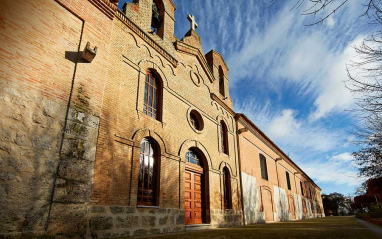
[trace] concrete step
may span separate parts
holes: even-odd
[[[211,226],[211,224],[194,224],[192,225],[186,225],[185,228],[186,226],[186,231],[189,231],[204,230],[213,228]]]

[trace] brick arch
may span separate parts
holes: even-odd
[[[135,146],[140,145],[142,140],[145,138],[151,138],[156,141],[157,145],[159,149],[158,149],[161,154],[166,153],[167,153],[167,150],[163,139],[159,134],[152,130],[148,129],[138,129],[133,135],[132,139],[134,143]]]
[[[261,196],[262,206],[262,210],[265,214],[265,221],[273,221],[274,219],[274,217],[273,212],[275,211],[273,194],[271,189],[269,187],[265,186],[261,186]],[[270,206],[268,203],[264,203],[265,200],[266,202],[267,197],[270,197]]]
[[[181,161],[185,162],[185,157],[186,153],[190,148],[194,148],[200,151],[202,157],[204,157],[205,163],[206,164],[204,167],[209,170],[213,169],[212,166],[212,161],[210,155],[204,145],[199,142],[199,141],[193,139],[189,139],[187,140],[186,140],[182,143],[178,152],[178,155],[181,159]]]
[[[296,219],[296,209],[294,199],[292,195],[290,195],[286,198],[288,198],[288,208],[289,212],[291,215],[292,219]]]
[[[147,69],[153,69],[158,74],[162,81],[163,88],[168,88],[168,80],[166,75],[162,69],[164,67],[162,67],[155,62],[151,60],[147,60],[147,59],[145,60],[141,60],[138,64],[140,73],[145,74]]]
[[[223,115],[225,114],[219,114],[216,118],[217,121],[220,126],[220,121],[224,121],[227,127],[227,130],[232,133],[233,131],[233,126],[230,124],[229,123],[225,116]]]
[[[219,170],[222,174],[224,167],[227,167],[230,173],[231,177],[233,176],[234,177],[238,176],[236,174],[232,169],[231,165],[228,163],[223,161],[224,162],[221,162],[219,166]]]

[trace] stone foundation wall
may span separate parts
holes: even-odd
[[[211,210],[211,223],[212,227],[230,227],[239,226],[243,224],[243,216],[242,211],[232,210]]]
[[[154,234],[166,233],[184,231],[185,229],[185,221],[184,219],[185,211],[180,209],[151,208],[141,208],[118,206],[100,206],[90,206],[89,210],[88,225],[88,238],[113,238],[133,236],[140,236]]]

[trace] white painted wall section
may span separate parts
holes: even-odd
[[[246,225],[251,224],[262,222],[264,222],[264,214],[263,212],[259,212],[259,190],[257,189],[256,178],[247,174],[243,172],[242,173],[241,172],[242,176],[243,195],[244,215],[245,223]]]

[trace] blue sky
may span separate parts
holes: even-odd
[[[350,132],[359,123],[354,116],[355,100],[358,96],[351,93],[344,85],[347,79],[346,64],[359,59],[352,46],[360,44],[364,38],[373,31],[366,17],[358,18],[362,13],[364,0],[350,1],[322,24],[308,27],[304,25],[320,18],[311,16],[302,16],[301,14],[307,5],[291,10],[296,1],[277,1],[272,5],[270,0],[238,0],[234,1],[220,0],[173,0],[177,8],[175,15],[175,34],[180,40],[190,28],[186,15],[190,14],[194,15],[198,24],[197,31],[201,38],[203,49],[205,53],[213,49],[221,53],[229,67],[230,91],[236,112],[245,114],[261,129],[322,188],[322,193],[340,192],[346,195],[351,194],[363,179],[358,178],[356,165],[352,161],[351,152],[357,149],[351,143],[354,138]],[[119,7],[126,1],[122,0]]]

